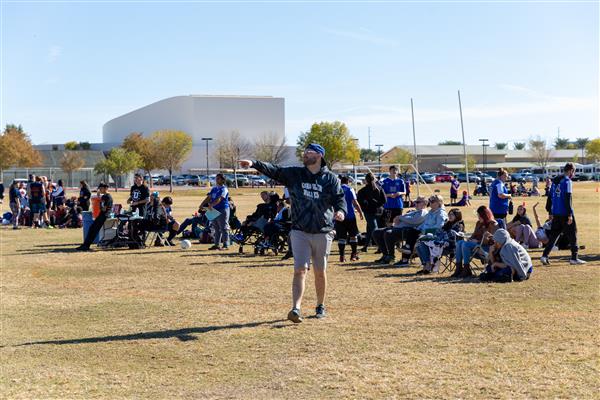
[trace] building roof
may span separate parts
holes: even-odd
[[[421,156],[433,156],[438,155],[442,156],[455,155],[463,155],[463,145],[417,145],[417,153]],[[474,145],[467,145],[467,154],[482,154],[482,146]],[[383,157],[392,152],[396,148],[401,148],[414,154],[414,147],[409,145],[398,145],[381,155]],[[487,147],[486,154],[491,155],[502,155],[506,154],[507,150],[499,150],[493,147]]]

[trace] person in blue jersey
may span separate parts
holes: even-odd
[[[457,203],[458,193],[460,187],[460,183],[456,176],[453,176],[451,181],[450,184],[450,200],[451,204],[456,203]]]
[[[355,261],[359,260],[357,249],[358,243],[358,236],[359,232],[355,212],[358,212],[361,220],[364,219],[362,210],[357,200],[356,194],[353,188],[349,186],[349,180],[347,176],[342,176],[340,179],[341,185],[344,195],[347,211],[346,218],[342,221],[335,221],[335,230],[337,234],[339,253],[340,251],[339,260],[342,263],[346,261],[345,256],[345,249],[346,243],[349,243],[351,247],[351,253],[350,260]]]
[[[509,209],[509,203],[512,197],[505,185],[505,183],[508,179],[508,174],[506,170],[502,168],[500,168],[497,173],[497,178],[492,182],[491,189],[489,207],[495,219],[499,222],[499,226],[506,229],[506,224],[505,220]]]
[[[540,260],[543,265],[550,265],[548,257],[560,235],[564,234],[570,242],[571,254],[570,264],[575,265],[587,263],[578,257],[577,231],[573,207],[572,192],[573,194],[572,179],[575,172],[574,164],[568,162],[564,168],[564,175],[556,177],[552,182],[549,195],[549,206],[552,219],[551,229],[548,236],[548,240]]]
[[[216,174],[216,185],[211,190],[201,205],[201,207],[206,207],[221,212],[218,217],[211,221],[211,225],[214,230],[214,245],[208,249],[211,250],[221,250],[221,244],[223,244],[223,249],[228,249],[228,244],[229,216],[230,212],[229,199],[229,193],[225,183],[227,183],[223,174]]]
[[[390,225],[396,216],[402,214],[404,206],[403,202],[403,198],[406,192],[404,180],[398,175],[398,167],[393,165],[389,167],[389,177],[382,182],[382,187],[386,196],[386,202],[384,206],[385,220],[386,225]]]
[[[347,212],[345,197],[339,179],[328,168],[325,159],[325,149],[319,144],[311,143],[303,151],[303,167],[282,167],[268,163],[254,160],[239,160],[240,166],[244,168],[252,167],[263,174],[287,187],[291,202],[291,217],[292,223],[290,237],[293,249],[294,267],[294,274],[292,286],[292,309],[288,314],[287,318],[296,324],[303,321],[300,309],[305,287],[306,272],[311,264],[314,268],[316,295],[317,299],[316,318],[322,318],[326,316],[324,303],[327,285],[326,267],[333,237],[334,221],[343,221]]]

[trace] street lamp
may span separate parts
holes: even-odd
[[[378,149],[378,167],[379,177],[381,177],[381,147],[383,147],[383,145],[381,144],[377,144],[375,145]]]
[[[354,187],[356,190],[357,182],[356,184],[357,179],[357,175],[355,161],[353,157],[352,159],[353,173]],[[352,138],[355,144],[357,149],[359,149],[359,162],[360,160],[360,154],[359,143],[359,139],[355,138]]]
[[[482,156],[483,172],[485,172],[486,168],[486,147],[490,145],[487,144],[488,140],[489,139],[479,139],[480,142],[482,142]]]
[[[207,186],[210,186],[209,171],[209,149],[208,145],[209,141],[213,140],[213,138],[208,137],[204,137],[200,139],[203,140],[206,142],[206,172]]]

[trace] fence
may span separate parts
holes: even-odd
[[[13,179],[27,179],[30,173],[39,176],[46,176],[54,182],[62,179],[66,187],[75,187],[79,186],[79,182],[83,180],[87,181],[90,186],[96,186],[106,178],[102,175],[95,174],[93,168],[82,168],[72,173],[70,178],[68,173],[64,172],[61,168],[41,167],[33,167],[35,168],[10,169],[2,171],[0,178],[5,184],[12,182]]]

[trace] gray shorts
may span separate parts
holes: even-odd
[[[319,233],[315,234],[307,233],[297,230],[292,230],[290,235],[291,241],[291,246],[293,250],[294,264],[294,269],[309,269],[312,259],[312,264],[316,270],[325,270],[327,266],[327,260],[330,253],[331,246],[334,236],[334,232],[326,233]]]

